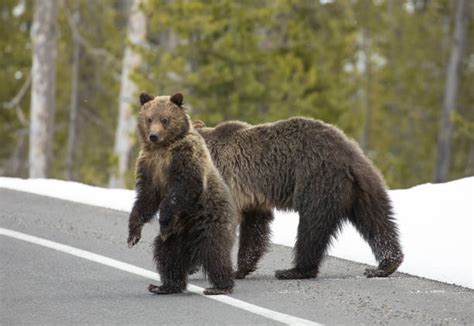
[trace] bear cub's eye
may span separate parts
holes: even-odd
[[[161,123],[163,124],[167,124],[168,123],[168,119],[166,118],[161,118]]]

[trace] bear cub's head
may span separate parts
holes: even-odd
[[[153,146],[163,146],[168,145],[185,136],[189,131],[191,127],[188,115],[183,107],[183,94],[177,93],[172,96],[160,96],[154,97],[146,93],[141,93],[139,97],[141,106],[138,124],[140,135],[144,143]]]

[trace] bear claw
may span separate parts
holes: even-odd
[[[377,269],[366,269],[364,273],[364,275],[368,278],[382,277],[386,277],[393,273],[393,271],[389,271],[381,269],[375,268]]]
[[[176,289],[163,286],[158,286],[151,284],[149,284],[148,289],[149,292],[160,295],[167,294],[180,293],[181,291],[180,289]]]
[[[315,278],[317,274],[318,273],[312,272],[302,272],[295,268],[290,269],[282,270],[277,270],[275,273],[275,277],[281,280],[300,279],[304,279]]]
[[[129,236],[127,243],[128,243],[128,247],[131,248],[138,243],[141,237],[136,235],[132,236]]]
[[[227,288],[223,289],[219,288],[207,288],[204,290],[204,294],[207,295],[221,295],[230,294],[233,292],[232,288]]]

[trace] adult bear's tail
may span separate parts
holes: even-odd
[[[376,269],[367,269],[365,273],[368,277],[385,277],[393,273],[399,267],[403,260],[403,255],[399,239],[398,228],[394,220],[391,203],[384,185],[382,178],[377,173],[375,169],[370,162],[366,161],[350,171],[355,180],[354,187],[354,193],[352,209],[349,215],[349,219],[364,238],[369,244],[379,265]]]

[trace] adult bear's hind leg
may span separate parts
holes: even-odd
[[[338,186],[334,190],[329,183],[324,188],[324,178],[320,180],[319,184],[315,184],[310,182],[306,183],[306,187],[302,187],[306,193],[300,194],[297,209],[300,216],[300,221],[298,227],[297,240],[295,246],[294,268],[276,271],[275,276],[279,279],[301,279],[314,278],[317,276],[321,262],[331,242],[331,238],[335,235],[345,216],[343,208],[344,198],[338,190]]]
[[[349,219],[369,244],[379,264],[377,268],[373,269],[366,269],[365,275],[370,278],[373,277],[386,277],[396,271],[403,261],[403,254],[399,238],[398,229],[393,216],[391,204],[385,189],[380,186],[380,190],[370,196],[361,189],[357,189],[356,199],[353,206]]]
[[[327,216],[317,214],[312,221],[300,220],[298,228],[298,237],[295,246],[295,257],[294,259],[295,267],[290,269],[276,271],[275,276],[279,279],[305,279],[317,277],[320,265],[330,243],[331,236],[336,233],[339,223],[334,223],[336,219],[330,218],[333,221],[328,221]]]
[[[242,222],[240,225],[239,248],[238,257],[238,269],[235,274],[235,279],[242,279],[250,273],[256,270],[258,262],[268,249],[271,234],[270,225],[273,219],[273,213],[271,209],[251,209],[243,211]]]

